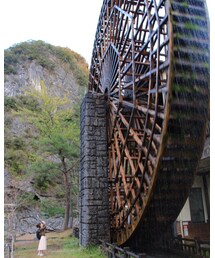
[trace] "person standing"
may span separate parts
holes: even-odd
[[[37,224],[37,227],[39,227],[41,233],[41,237],[39,241],[38,250],[38,256],[44,256],[44,251],[46,251],[47,247],[47,242],[45,234],[46,232],[46,225],[45,221],[40,222],[42,223]]]

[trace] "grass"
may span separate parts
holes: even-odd
[[[70,235],[69,231],[61,233],[51,233],[47,234],[47,252],[44,257],[49,258],[53,257],[56,258],[104,258],[106,257],[98,246],[92,246],[85,248],[79,246],[79,240]],[[26,239],[22,238],[21,240],[16,242],[15,245],[14,258],[31,258],[38,257],[37,254],[38,240],[32,239]]]

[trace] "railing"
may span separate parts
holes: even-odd
[[[130,251],[128,247],[121,248],[113,244],[108,243],[103,241],[99,241],[102,243],[101,247],[103,251],[104,251],[108,258],[146,258],[146,254],[145,253],[141,253],[137,254]]]
[[[203,241],[195,239],[189,239],[177,237],[178,238],[174,238],[171,242],[168,243],[168,249],[180,252],[181,253],[192,255],[192,257],[205,258],[211,257],[210,256],[210,242],[208,241]]]

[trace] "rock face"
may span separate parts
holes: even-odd
[[[82,99],[83,94],[85,90],[88,74],[88,66],[84,59],[78,54],[68,49],[53,46],[40,41],[34,42],[25,42],[15,46],[5,51],[4,96],[11,97],[24,94],[30,86],[39,91],[43,82],[49,93],[55,96],[67,96],[71,101],[71,105],[75,104]],[[5,235],[11,234],[11,230],[15,230],[16,234],[32,233],[36,230],[35,226],[40,219],[45,219],[49,229],[62,229],[63,225],[63,217],[43,218],[37,205],[30,207],[21,207],[16,198],[21,193],[30,193],[34,195],[34,200],[40,200],[41,196],[37,194],[32,186],[31,178],[19,181],[5,169],[4,187],[5,195]],[[10,129],[12,135],[22,134],[26,126],[14,117]],[[4,117],[7,117],[6,112]]]
[[[84,87],[79,87],[77,80],[74,75],[74,73],[71,69],[69,64],[63,62],[55,57],[53,57],[55,65],[54,69],[50,71],[49,69],[43,67],[34,60],[31,61],[27,60],[23,62],[25,63],[16,64],[16,74],[5,74],[4,87],[4,92],[5,96],[9,96],[9,97],[23,94],[30,86],[38,90],[41,88],[41,82],[43,82],[51,93],[57,96],[62,96],[65,94],[73,101],[80,97],[81,93],[84,91]]]
[[[10,235],[13,230],[16,232],[16,235],[20,235],[28,233],[34,233],[36,228],[35,226],[40,220],[45,220],[47,225],[48,230],[61,230],[63,227],[63,221],[64,221],[63,217],[57,217],[45,219],[42,215],[37,205],[31,206],[23,205],[22,201],[19,200],[19,196],[24,193],[29,193],[33,195],[35,200],[39,201],[41,197],[38,194],[33,188],[29,179],[24,181],[25,180],[20,180],[20,181],[13,179],[9,172],[5,168],[4,177],[4,190],[5,218],[4,225],[6,238]]]

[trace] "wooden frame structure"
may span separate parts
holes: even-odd
[[[153,238],[154,231],[147,226],[147,222],[160,231],[175,220],[186,199],[193,180],[195,170],[203,148],[208,113],[209,91],[209,43],[207,14],[203,0],[172,1],[168,0],[104,0],[101,10],[93,49],[89,80],[89,91],[106,97],[108,105],[107,121],[109,168],[109,191],[112,241],[121,245],[125,243],[134,235],[138,228],[142,228],[147,234],[148,239]]]

